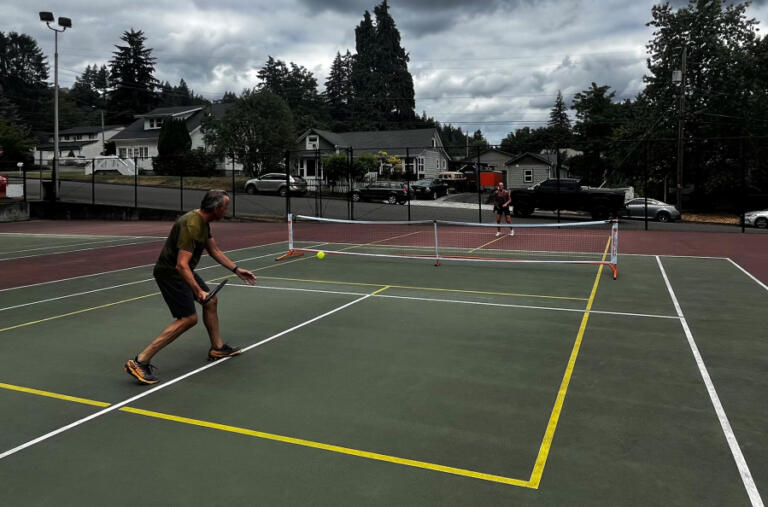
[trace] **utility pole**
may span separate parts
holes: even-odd
[[[683,168],[684,145],[683,140],[684,134],[685,112],[685,102],[686,70],[687,45],[684,45],[682,51],[680,85],[680,102],[678,124],[677,155],[677,175],[676,182],[677,186],[676,197],[676,206],[678,210],[682,211]]]

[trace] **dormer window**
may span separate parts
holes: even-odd
[[[320,149],[319,148],[319,136],[317,135],[308,135],[306,139],[306,148],[312,150]]]
[[[431,140],[431,145],[433,148],[436,147],[436,141],[433,137]]]
[[[163,118],[149,118],[149,128],[152,129],[158,129],[162,127],[163,122]]]

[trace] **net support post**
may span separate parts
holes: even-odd
[[[613,280],[617,279],[618,263],[618,220],[615,220],[612,225],[611,232],[611,258],[610,260],[613,273]]]
[[[438,237],[438,224],[437,219],[433,221],[434,234],[435,256],[435,266],[440,266],[439,250]]]

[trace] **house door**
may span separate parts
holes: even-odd
[[[304,178],[316,178],[316,159],[312,158],[313,159],[305,159],[304,172]]]

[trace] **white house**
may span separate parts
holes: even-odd
[[[59,131],[59,158],[63,166],[84,159],[91,159],[101,156],[104,150],[104,144],[125,129],[123,125],[108,125],[104,126],[83,126]],[[44,164],[54,159],[54,137],[52,133],[46,136],[45,142],[37,145],[34,150],[34,158],[39,163]]]
[[[158,143],[160,131],[164,121],[168,119],[180,119],[185,121],[191,140],[191,149],[206,147],[201,128],[203,119],[210,115],[218,116],[223,114],[233,104],[227,103],[220,104],[158,108],[142,115],[136,115],[137,120],[111,139],[115,143],[117,156],[122,159],[135,159],[140,169],[152,169],[152,157],[158,156]],[[225,165],[225,169],[231,169],[231,165]]]
[[[417,178],[435,177],[438,172],[447,170],[450,157],[445,150],[437,129],[429,129],[345,132],[339,133],[317,129],[308,129],[297,139],[295,149],[291,154],[291,165],[299,175],[311,182],[323,179],[322,158],[334,153],[344,153],[347,149],[351,149],[354,157],[365,153],[377,155],[384,151],[389,157],[395,156],[402,160],[405,170],[414,173]]]

